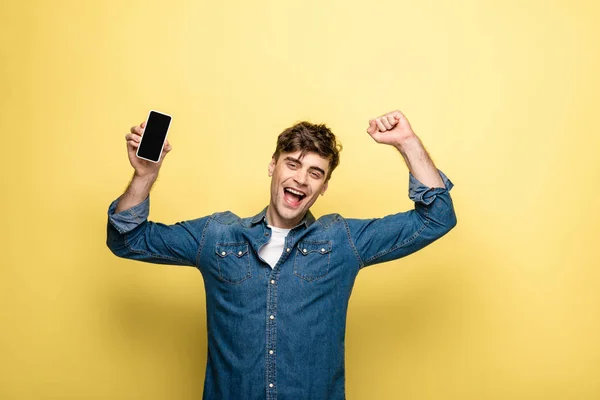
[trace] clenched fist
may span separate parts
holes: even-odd
[[[415,135],[406,117],[398,110],[396,110],[385,114],[369,121],[369,126],[367,129],[367,133],[378,143],[393,145],[397,147],[402,145],[405,140],[415,137]]]

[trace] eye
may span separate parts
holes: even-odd
[[[316,171],[312,171],[314,172],[311,172],[311,176],[315,179],[320,179],[321,177],[321,173]]]
[[[296,163],[292,162],[288,162],[287,164],[290,169],[297,169],[298,165]]]

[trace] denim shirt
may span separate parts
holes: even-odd
[[[266,222],[266,208],[252,218],[241,218],[229,211],[169,225],[148,221],[149,199],[127,210],[114,214],[118,199],[108,209],[107,245],[116,256],[152,263],[195,266],[202,273],[205,287],[207,315],[208,352],[203,399],[345,399],[344,347],[347,309],[354,282],[359,271],[367,266],[401,258],[420,249],[441,237],[455,226],[456,219],[449,191],[454,184],[440,171],[446,188],[427,188],[409,173],[409,197],[416,203],[413,210],[374,219],[349,219],[336,214],[325,215],[316,220],[309,211],[301,223],[289,232],[282,255],[273,269],[259,257],[259,249],[269,241],[271,232]]]

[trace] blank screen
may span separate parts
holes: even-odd
[[[164,144],[171,118],[172,117],[152,111],[151,111],[147,122],[137,154],[141,157],[153,160],[158,162]]]

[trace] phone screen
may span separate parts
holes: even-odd
[[[148,118],[137,153],[136,153],[138,157],[152,161],[159,162],[171,120],[171,116],[154,111],[150,111]]]

